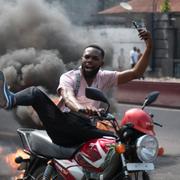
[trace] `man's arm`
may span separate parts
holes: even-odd
[[[145,70],[148,65],[149,59],[151,53],[152,47],[152,40],[150,32],[142,30],[139,30],[139,37],[144,40],[145,40],[146,46],[146,48],[143,54],[139,60],[134,67],[134,68],[120,72],[118,72],[118,85],[125,83],[134,79],[138,78],[142,76]]]
[[[86,114],[90,115],[99,114],[99,110],[94,107],[95,106],[88,105],[84,106],[79,103],[75,96],[73,91],[69,88],[68,87],[64,87],[58,90],[58,94],[62,96],[63,99],[66,106],[72,111],[78,112],[79,110],[83,110]]]
[[[61,95],[66,106],[71,110],[76,112],[80,109],[84,109],[84,107],[80,104],[79,103],[76,98],[74,94],[74,91],[67,87],[64,87],[58,90],[58,94]]]

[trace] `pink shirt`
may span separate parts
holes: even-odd
[[[106,91],[115,86],[117,86],[117,71],[99,70],[99,72],[97,74],[95,79],[94,79],[92,84],[91,87],[94,87],[99,89],[103,91],[103,92]],[[73,92],[76,87],[77,80],[76,73],[81,72],[78,70],[72,70],[63,74],[60,78],[59,85],[57,89],[58,90],[62,88],[60,87],[67,87],[71,89],[72,89]],[[85,93],[85,88],[88,87],[87,83],[83,76],[81,74],[80,79],[80,86],[77,94],[76,97],[80,104],[84,105],[85,103],[86,105],[90,104],[98,108],[100,107],[100,102],[98,101],[96,101],[86,98]],[[68,108],[63,105],[61,108],[61,110],[66,111],[68,111]]]

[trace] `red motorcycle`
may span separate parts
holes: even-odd
[[[119,125],[117,121],[113,115],[109,113],[110,104],[109,104],[108,100],[100,90],[93,88],[86,88],[86,96],[89,98],[106,103],[107,107],[105,111],[101,112],[101,116],[94,116],[94,121],[99,120],[106,120],[112,123],[115,131],[116,137],[104,137],[90,140],[76,147],[70,148],[60,146],[53,144],[51,140],[48,136],[45,131],[32,129],[21,128],[17,130],[21,138],[25,152],[31,157],[27,159],[20,157],[16,157],[16,162],[20,164],[19,170],[24,170],[24,175],[23,179],[31,180],[32,179],[41,180],[39,179],[48,180],[105,180],[149,180],[148,171],[154,170],[154,166],[153,162],[156,160],[158,152],[158,142],[155,136],[154,129],[153,131],[154,124],[159,125],[152,120],[153,115],[144,111],[144,107],[155,101],[159,94],[159,92],[151,92],[144,101],[142,108],[134,108],[127,111]]]

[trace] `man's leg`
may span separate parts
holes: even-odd
[[[0,107],[9,110],[19,105],[26,106],[32,106],[37,113],[44,126],[48,133],[51,137],[57,136],[57,133],[61,134],[59,132],[63,123],[61,122],[65,122],[67,117],[58,108],[49,98],[46,94],[36,87],[31,87],[14,94],[12,93],[8,90],[5,78],[3,72],[0,71]]]
[[[94,126],[92,125],[91,121],[87,118],[78,114],[79,113],[65,113],[61,112],[58,108],[48,97],[48,96],[39,89],[35,87],[31,87],[15,94],[16,100],[16,104],[21,105],[30,105],[35,109],[39,116],[43,124],[49,135],[56,144],[60,144],[65,146],[69,146],[82,143],[93,138],[99,138],[105,136],[113,136],[113,132],[103,131],[98,129]]]

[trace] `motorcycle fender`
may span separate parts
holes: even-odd
[[[127,163],[127,170],[130,171],[147,171],[154,170],[154,164],[152,163]]]

